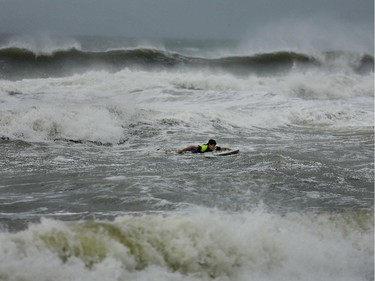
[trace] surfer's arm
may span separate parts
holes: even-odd
[[[193,151],[197,149],[199,147],[196,145],[191,145],[182,149],[177,150],[177,152],[181,154],[187,151]]]

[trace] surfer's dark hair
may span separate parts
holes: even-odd
[[[216,145],[216,141],[214,139],[210,139],[207,144],[208,145],[212,144],[210,145]]]

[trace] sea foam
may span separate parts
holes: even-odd
[[[226,74],[214,75],[204,72],[153,72],[124,70],[114,74],[103,71],[93,72],[62,78],[34,79],[15,81],[0,80],[1,104],[0,136],[31,141],[49,141],[57,139],[67,139],[115,144],[122,143],[141,130],[149,135],[158,134],[168,131],[177,131],[192,126],[196,132],[213,131],[219,126],[228,130],[239,128],[248,130],[255,127],[274,128],[291,125],[342,128],[373,128],[373,82],[372,75],[362,75],[339,73],[329,73],[310,71],[304,73],[296,72],[281,77],[277,76],[265,77],[252,76],[243,78]]]
[[[291,213],[284,216],[269,214],[259,211],[233,214],[201,209],[190,213],[165,215],[119,216],[113,221],[64,222],[46,219],[18,233],[0,233],[0,255],[2,262],[0,266],[0,276],[4,280],[50,280],[65,280],[69,278],[75,280],[147,280],[152,274],[156,280],[257,280],[369,280],[373,274],[373,239],[372,214],[363,212],[336,214],[299,214]]]

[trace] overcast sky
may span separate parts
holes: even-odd
[[[146,38],[213,38],[244,39],[267,32],[276,34],[285,33],[309,33],[314,34],[324,31],[327,37],[340,33],[348,38],[353,35],[373,41],[374,0],[368,0],[0,0],[0,33],[23,34],[29,34],[45,32],[50,34],[69,35],[101,35]],[[352,40],[359,40],[355,36]]]

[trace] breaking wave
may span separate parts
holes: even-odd
[[[15,233],[0,233],[0,280],[67,280],[74,276],[74,280],[248,280],[369,280],[373,277],[373,229],[371,212],[357,212],[338,214],[288,214],[284,216],[268,214],[261,212],[238,214],[226,214],[215,211],[199,211],[188,215],[182,214],[165,215],[119,216],[113,222],[104,220],[65,222],[48,219],[42,219],[41,223],[32,225],[26,230]]]
[[[94,71],[74,76],[44,79],[27,79],[16,81],[0,80],[0,107],[2,111],[0,119],[0,136],[3,140],[48,141],[67,141],[73,143],[86,143],[102,145],[121,144],[129,142],[135,138],[149,139],[168,138],[185,130],[193,130],[200,133],[232,134],[233,130],[250,130],[256,128],[279,128],[292,125],[320,128],[344,129],[346,130],[361,129],[373,131],[373,76],[311,71],[304,73],[294,72],[282,77],[255,77],[242,78],[226,74],[215,75],[204,72],[157,72],[135,71],[126,69],[113,74],[106,71]]]
[[[0,77],[5,79],[30,78],[57,76],[90,70],[103,68],[107,70],[118,71],[125,68],[133,68],[149,70],[165,70],[177,68],[192,68],[232,73],[238,75],[247,75],[254,74],[258,75],[277,74],[300,67],[319,67],[332,68],[332,66],[340,68],[344,67],[359,73],[367,73],[374,70],[374,59],[372,55],[356,55],[340,52],[327,52],[317,56],[301,53],[285,51],[262,53],[246,56],[231,56],[215,58],[190,57],[177,53],[147,48],[139,48],[120,50],[96,51],[86,51],[74,48],[61,50],[55,50],[49,53],[39,53],[26,48],[9,47],[0,49]]]

